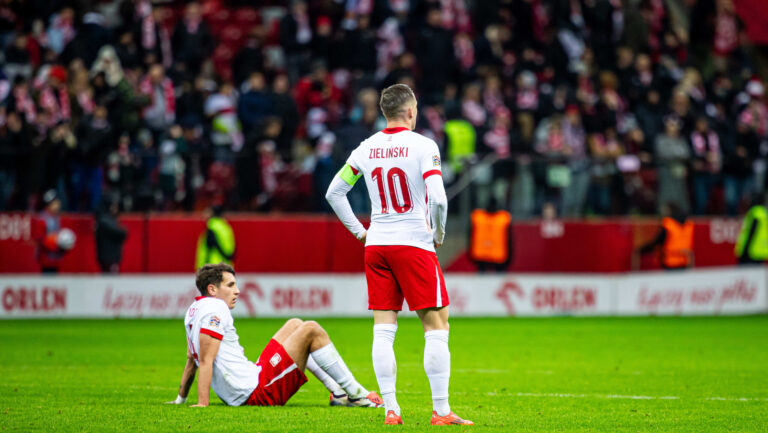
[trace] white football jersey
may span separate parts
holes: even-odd
[[[200,334],[202,333],[221,340],[219,351],[214,361],[211,386],[218,397],[228,405],[242,405],[258,385],[261,367],[249,361],[244,354],[244,350],[239,343],[239,338],[233,325],[233,318],[229,308],[223,300],[211,297],[199,296],[189,308],[185,317],[185,327],[188,347],[195,359],[195,363],[199,365],[198,356],[200,349]]]
[[[371,223],[367,232],[366,245],[404,245],[416,247],[435,252],[427,201],[426,178],[433,175],[441,175],[441,160],[438,146],[433,140],[402,127],[400,128],[388,128],[375,134],[361,143],[351,154],[347,162],[355,174],[363,173],[371,202]]]

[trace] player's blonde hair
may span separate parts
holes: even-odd
[[[416,100],[415,95],[411,88],[404,84],[395,84],[383,90],[381,94],[379,105],[386,119],[390,120],[395,119],[405,114],[405,105],[410,102]]]

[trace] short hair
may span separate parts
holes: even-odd
[[[395,119],[405,113],[403,106],[411,101],[416,99],[414,94],[411,88],[404,84],[396,84],[386,88],[382,91],[379,105],[386,119]]]
[[[207,287],[211,284],[217,286],[223,281],[223,273],[227,272],[232,274],[234,276],[235,272],[232,266],[225,263],[220,263],[216,264],[207,264],[199,268],[196,273],[196,287],[204,297],[209,295]]]

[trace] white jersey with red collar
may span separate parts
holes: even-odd
[[[189,308],[185,317],[185,327],[188,347],[198,365],[198,355],[200,351],[200,334],[206,334],[221,341],[218,353],[214,361],[211,386],[218,397],[228,405],[242,405],[258,385],[261,367],[249,361],[244,354],[244,350],[240,344],[229,307],[224,301],[216,298],[199,296]]]
[[[433,235],[431,227],[425,180],[432,175],[441,175],[441,161],[438,146],[433,140],[405,128],[388,128],[375,134],[361,143],[351,154],[347,162],[355,175],[363,174],[371,202],[371,224],[367,232],[366,245],[402,245],[418,247],[430,251],[434,251]]]

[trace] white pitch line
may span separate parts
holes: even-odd
[[[494,369],[455,369],[454,372],[461,373],[467,373],[488,374],[503,374],[510,373],[512,370]]]
[[[604,399],[620,399],[643,400],[681,400],[680,396],[656,396],[634,395],[600,394],[583,394],[561,393],[504,393],[488,392],[487,395],[492,396],[506,396],[529,397],[560,398],[581,398]],[[768,398],[727,397],[708,397],[702,399],[710,401],[740,401],[747,402],[751,401],[764,402],[768,402]]]

